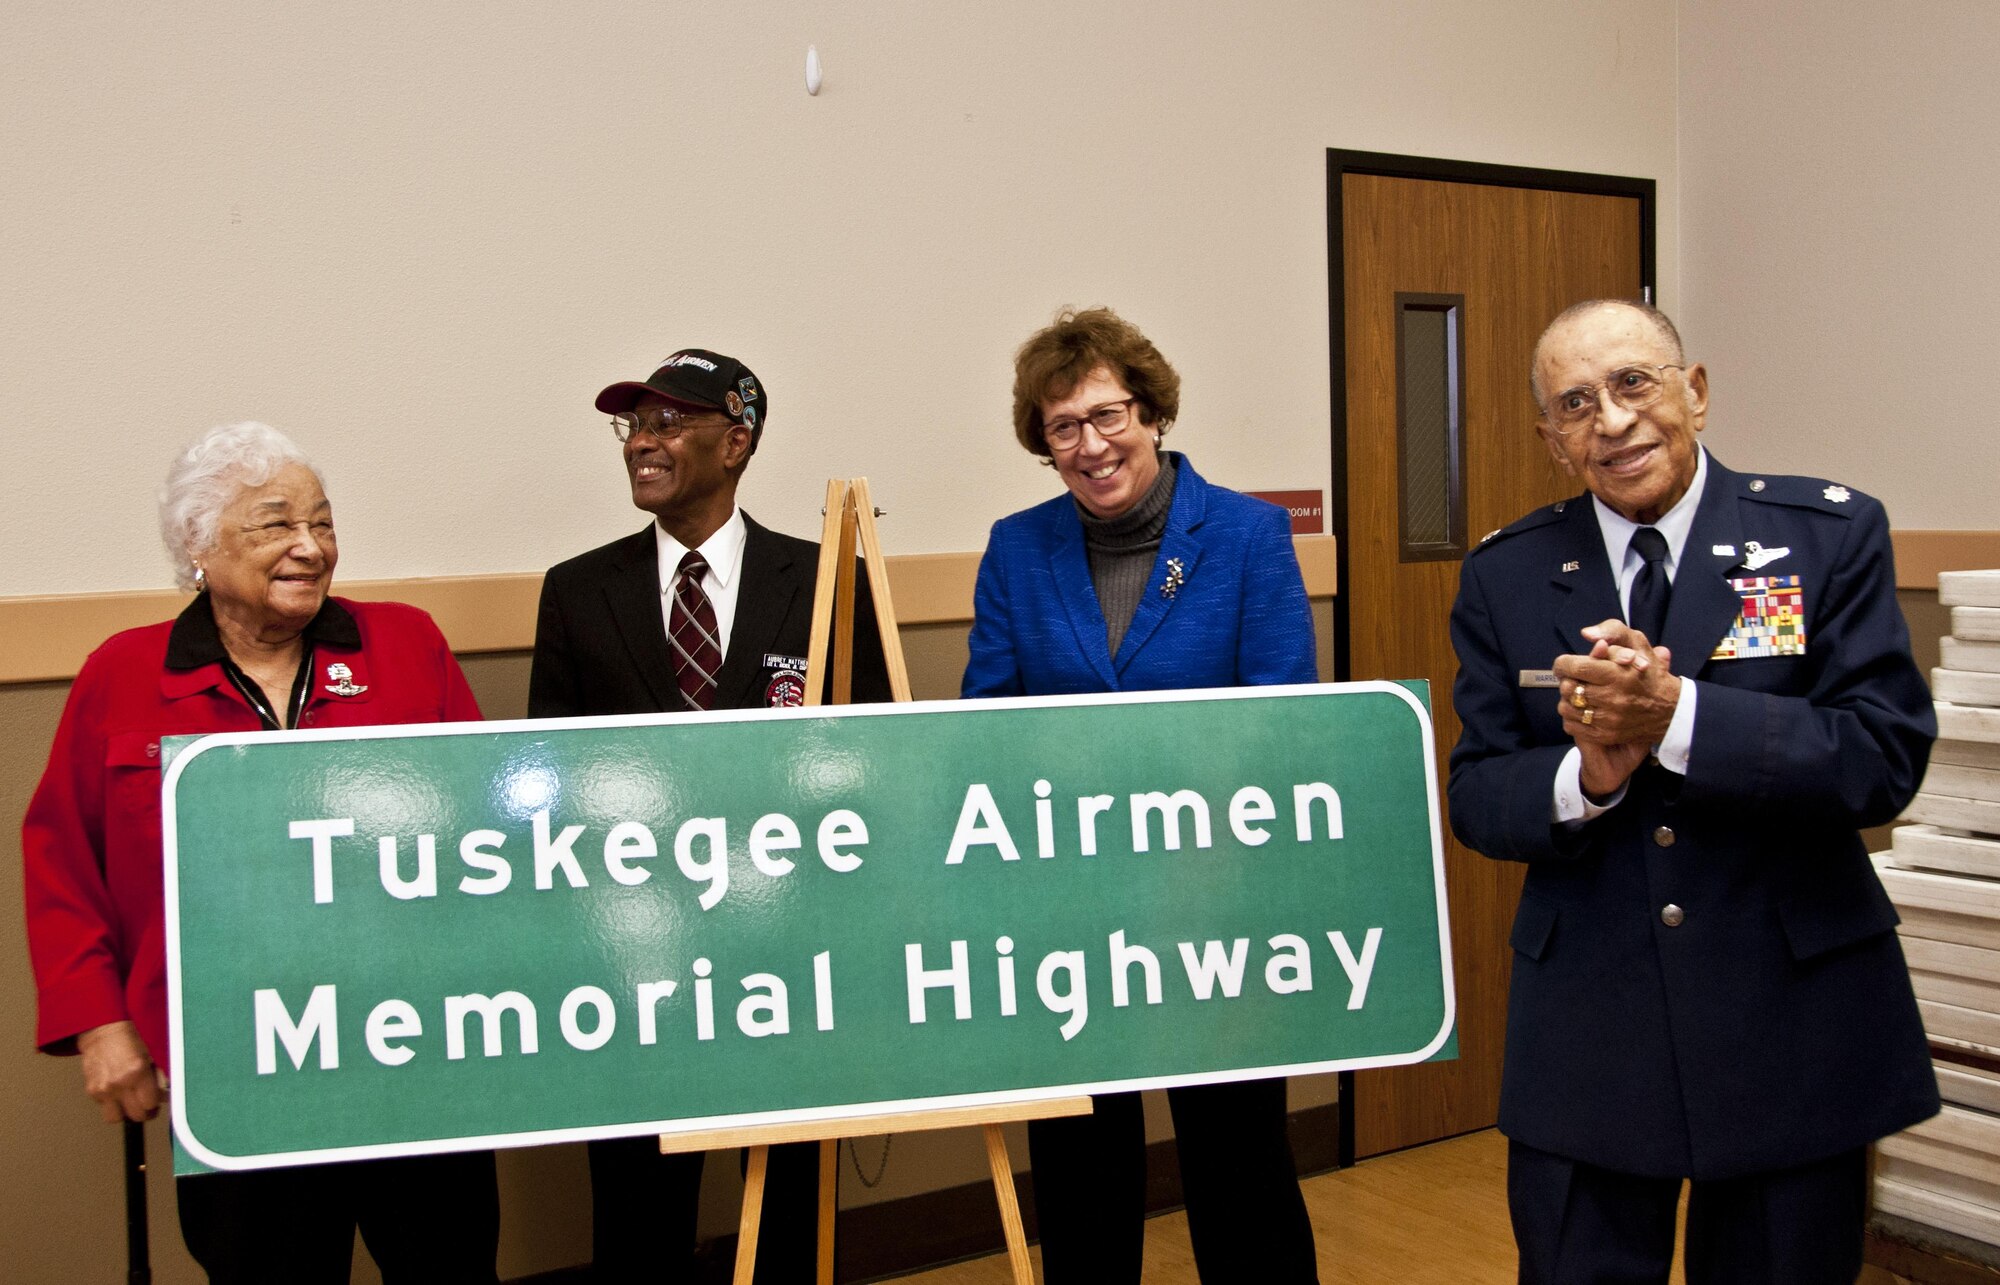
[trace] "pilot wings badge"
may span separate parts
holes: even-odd
[[[334,695],[344,697],[356,696],[368,690],[368,685],[357,685],[352,682],[353,672],[346,663],[334,662],[327,666],[327,676],[330,682],[325,685],[325,690]]]

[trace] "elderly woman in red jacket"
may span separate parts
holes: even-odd
[[[75,681],[22,833],[29,946],[38,988],[37,1043],[45,1052],[80,1055],[84,1090],[109,1122],[154,1117],[168,1088],[159,754],[160,737],[178,734],[479,719],[478,707],[440,632],[425,613],[402,604],[353,602],[328,596],[339,552],[322,477],[294,443],[267,425],[247,423],[213,429],[175,459],[160,497],[161,530],[180,585],[196,595],[176,619],[115,634],[88,658]],[[492,1155],[488,1152],[183,1177],[176,1188],[184,1239],[213,1281],[346,1281],[357,1225],[388,1282],[494,1281],[498,1215]]]

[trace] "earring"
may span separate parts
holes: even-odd
[[[195,590],[198,594],[205,589],[205,570],[197,564],[194,569],[193,581]]]

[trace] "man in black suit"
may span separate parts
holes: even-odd
[[[1687,1281],[1849,1285],[1861,1269],[1869,1142],[1934,1114],[1939,1097],[1891,908],[1857,831],[1892,820],[1921,781],[1937,726],[1897,603],[1888,526],[1881,504],[1836,482],[1729,470],[1696,443],[1709,411],[1707,371],[1686,359],[1672,322],[1648,306],[1598,299],[1566,310],[1541,337],[1532,364],[1540,437],[1555,463],[1587,489],[1492,534],[1466,559],[1450,627],[1460,666],[1452,697],[1464,727],[1450,762],[1452,828],[1474,850],[1528,866],[1517,918],[1499,1124],[1510,1140],[1509,1197],[1524,1282],[1667,1282],[1682,1181],[1688,1179]]]
[[[646,529],[562,563],[548,571],[541,594],[529,697],[530,718],[801,705],[819,546],[765,529],[736,506],[736,488],[769,418],[769,394],[741,361],[702,349],[674,352],[646,381],[614,383],[597,395],[596,408],[612,416],[635,506],[654,515]],[[691,1281],[703,1154],[661,1156],[652,1137],[591,1142],[595,1279],[615,1281]],[[816,1148],[806,1143],[771,1148],[756,1285],[801,1285],[815,1276]],[[889,700],[888,683],[865,577],[857,575],[855,701]]]

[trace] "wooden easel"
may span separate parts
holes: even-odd
[[[1091,1098],[1080,1096],[969,1107],[884,1114],[849,1119],[740,1127],[660,1136],[662,1154],[749,1147],[733,1285],[752,1285],[770,1145],[818,1140],[818,1285],[833,1285],[838,1146],[846,1138],[981,1125],[1015,1285],[1035,1285],[1002,1124],[1011,1122],[1091,1113]],[[831,639],[831,704],[846,704],[851,700],[854,645],[854,565],[858,549],[869,582],[893,700],[904,703],[912,697],[866,478],[828,481],[805,679],[805,705],[821,705]]]

